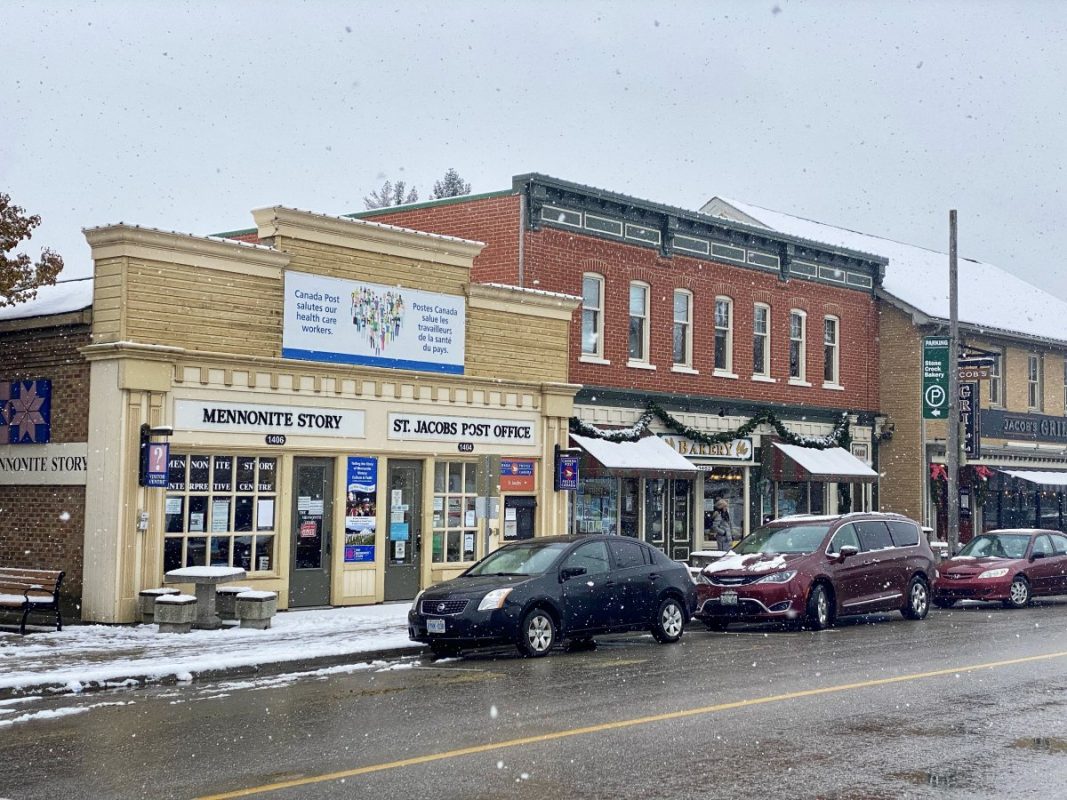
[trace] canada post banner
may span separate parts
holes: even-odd
[[[464,297],[289,271],[285,277],[283,342],[282,355],[287,358],[456,374],[464,373],[466,305]]]

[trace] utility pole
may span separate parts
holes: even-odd
[[[958,479],[960,459],[960,423],[958,355],[959,341],[958,307],[957,212],[953,208],[949,213],[950,236],[949,249],[949,311],[950,315],[948,412],[947,423],[947,495],[946,499],[947,521],[947,539],[950,557],[956,553],[959,540],[959,500]]]

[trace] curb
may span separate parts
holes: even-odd
[[[420,656],[429,651],[424,645],[414,644],[410,646],[353,652],[285,661],[270,661],[258,664],[216,668],[192,673],[192,683],[217,681],[232,678],[273,676],[293,672],[302,672],[346,664],[410,656]],[[173,673],[165,676],[132,675],[112,678],[106,681],[82,684],[81,692],[71,692],[67,683],[42,683],[22,688],[18,687],[0,688],[0,700],[43,695],[76,694],[123,689],[139,689],[157,686],[166,686],[191,683],[186,681],[179,681]]]

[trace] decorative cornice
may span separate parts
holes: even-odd
[[[257,209],[252,212],[261,239],[288,238],[400,257],[464,267],[469,267],[472,260],[485,247],[483,243],[442,235],[421,232],[395,226],[358,219],[320,214],[279,206]]]
[[[92,258],[97,261],[110,258],[130,257],[171,264],[193,266],[228,272],[278,278],[290,259],[288,255],[263,246],[233,241],[140,227],[121,223],[117,225],[85,229],[83,233],[92,249]]]
[[[875,285],[880,283],[888,260],[880,255],[842,248],[773,231],[763,227],[750,225],[562,180],[536,173],[513,177],[513,190],[528,194],[527,223],[533,230],[540,227],[540,210],[543,205],[558,203],[594,212],[613,214],[629,221],[658,229],[663,233],[661,251],[669,246],[669,235],[676,233],[709,237],[721,243],[749,247],[753,246],[778,255],[785,271],[788,262],[795,258],[813,260],[821,264],[858,269],[871,275]],[[581,235],[595,235],[592,231],[583,230]],[[634,241],[626,240],[626,244],[634,245]]]

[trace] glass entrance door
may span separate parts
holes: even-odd
[[[289,607],[298,607],[328,605],[330,601],[330,558],[332,534],[333,474],[333,461],[327,459],[295,458],[293,470],[290,560],[290,586]]]
[[[384,580],[384,601],[413,599],[419,589],[419,558],[421,542],[422,504],[422,479],[423,465],[421,461],[390,460],[388,466],[389,519]]]

